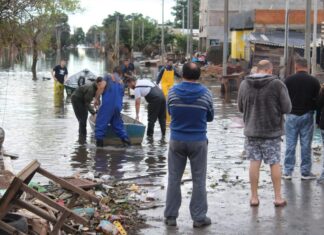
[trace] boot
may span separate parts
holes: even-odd
[[[130,140],[127,138],[123,139],[122,140],[122,141],[125,147],[126,146],[130,146],[131,144]]]
[[[102,139],[97,139],[96,142],[96,146],[99,147],[104,147],[104,143]]]

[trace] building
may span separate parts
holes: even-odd
[[[200,2],[199,45],[201,51],[206,51],[209,47],[214,46],[221,45],[224,37],[224,0],[201,0]],[[276,16],[276,10],[284,11],[285,7],[285,1],[271,0],[229,0],[229,12],[230,18],[234,15],[240,13],[255,11],[257,16],[261,16],[264,20],[271,19],[275,20]],[[290,9],[295,10],[299,10],[304,11],[306,7],[306,0],[294,0],[290,2]],[[319,9],[323,9],[324,5],[324,0],[317,0],[319,4]],[[265,17],[263,14],[262,10],[266,10],[269,15]],[[274,26],[283,28],[284,25],[275,23]],[[242,32],[240,32],[237,37],[243,37]],[[263,27],[264,26],[260,20],[259,26]],[[253,27],[251,30],[255,29],[253,21]],[[271,26],[271,22],[266,26]]]
[[[250,56],[250,47],[248,37],[251,32],[256,32],[274,34],[281,35],[284,41],[285,19],[285,10],[263,10],[255,9],[255,10],[238,13],[232,15],[230,20],[231,42],[231,58],[236,59],[242,59],[249,60]],[[289,15],[289,27],[290,31],[300,33],[304,35],[306,12],[303,10],[290,10]],[[324,20],[324,10],[320,9],[322,10],[318,10],[318,19],[317,24],[320,25]],[[312,25],[313,23],[313,13],[312,11],[311,20]],[[289,36],[293,36],[290,33]]]

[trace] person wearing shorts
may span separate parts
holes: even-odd
[[[292,107],[287,88],[284,83],[272,74],[273,67],[270,61],[263,60],[258,63],[257,72],[247,77],[242,83],[239,90],[238,99],[238,105],[239,111],[243,113],[243,117],[245,126],[244,130],[245,140],[245,150],[250,162],[249,176],[250,176],[251,191],[250,206],[259,206],[258,187],[260,168],[262,161],[266,164],[270,165],[271,172],[271,176],[273,184],[275,197],[274,204],[277,207],[283,207],[288,203],[282,198],[281,191],[281,168],[280,164],[281,152],[281,137],[284,133],[284,114],[290,113]]]
[[[245,150],[249,160],[252,161],[259,161],[269,165],[279,164],[281,160],[281,143],[282,141],[280,137],[279,138],[269,139],[263,139],[259,138],[247,137],[245,141]]]

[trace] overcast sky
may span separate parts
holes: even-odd
[[[71,26],[72,31],[74,27],[82,27],[85,32],[93,25],[101,25],[104,18],[105,18],[110,14],[112,14],[116,11],[125,14],[137,13],[141,13],[145,16],[148,16],[161,22],[162,20],[162,0],[80,0],[81,6],[85,11],[69,16],[69,23]],[[165,20],[173,20],[171,13],[171,9],[175,4],[177,0],[165,0]]]

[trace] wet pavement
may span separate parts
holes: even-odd
[[[55,64],[56,58],[44,58],[39,61],[39,79],[33,82],[31,73],[26,68],[27,62],[19,65],[15,65],[14,69],[6,69],[4,65],[0,71],[0,123],[6,132],[4,147],[9,151],[19,154],[20,158],[14,161],[14,168],[17,172],[33,159],[39,160],[44,168],[58,175],[67,176],[77,172],[83,173],[95,172],[111,176],[116,179],[123,179],[139,176],[154,175],[137,181],[159,185],[166,185],[168,141],[161,140],[161,136],[157,125],[154,141],[145,139],[142,146],[133,146],[129,148],[111,147],[97,150],[94,143],[92,133],[89,126],[86,142],[80,142],[77,135],[78,126],[69,100],[64,100],[63,104],[57,107],[53,94],[53,81],[41,78],[50,76],[50,70]],[[215,121],[208,125],[209,150],[208,161],[208,183],[209,215],[214,223],[206,229],[193,229],[189,211],[189,207],[191,188],[191,182],[185,182],[183,186],[183,200],[177,228],[167,229],[163,223],[163,207],[142,212],[148,217],[149,227],[139,232],[141,234],[324,234],[324,202],[324,186],[317,185],[315,181],[307,182],[301,182],[298,167],[293,181],[283,181],[283,193],[288,202],[288,206],[283,209],[275,209],[273,205],[273,198],[272,187],[268,167],[263,165],[260,180],[260,207],[251,209],[249,205],[248,161],[242,159],[243,143],[243,131],[240,120],[240,115],[237,111],[234,94],[230,102],[225,102],[220,95],[220,85],[214,81],[204,82],[213,91],[216,111]],[[98,74],[102,74],[106,70],[105,62],[92,50],[78,50],[65,56],[69,59],[68,67],[70,75],[82,69],[87,68]],[[134,101],[126,97],[123,112],[134,117]],[[152,190],[157,198],[163,203],[165,195],[165,188],[157,187]],[[314,173],[320,174],[321,157],[317,155],[314,159]],[[146,123],[146,111],[143,104],[140,116],[141,121]],[[191,179],[189,165],[184,173],[184,179]],[[319,134],[315,133],[315,146],[320,143]]]

